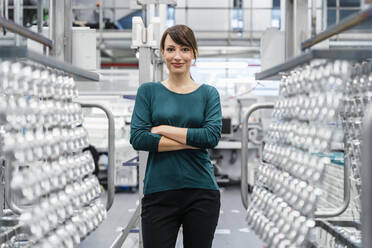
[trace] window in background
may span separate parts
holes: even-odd
[[[169,5],[168,4],[167,15],[167,19],[166,24],[167,28],[175,25],[175,8],[173,6]]]
[[[280,4],[280,0],[273,0],[272,18],[271,24],[273,28],[274,27],[280,29],[281,21]]]
[[[341,9],[337,10],[337,0],[328,0],[327,3],[328,10],[327,13],[327,26],[330,26],[337,23],[337,14],[339,17],[339,21],[355,13],[360,11],[360,4],[361,6],[360,0],[339,0],[340,2],[340,8]],[[367,22],[361,25],[354,27],[354,29],[359,29],[357,30],[366,29],[370,29],[372,23],[371,21],[367,21]]]
[[[191,75],[196,82],[210,84],[217,88],[222,98],[229,98],[252,94],[255,95],[278,95],[278,87],[279,83],[273,84],[268,84],[265,82],[256,82],[254,74],[261,71],[260,59],[224,58],[198,58],[198,59],[195,65],[191,67]]]
[[[241,34],[243,31],[243,13],[242,6],[243,8],[242,0],[234,0],[233,2],[232,17],[232,21],[231,23],[232,27],[231,27],[234,32],[237,32]]]
[[[132,18],[136,16],[142,16],[142,10],[136,10],[128,14],[120,19],[115,22],[117,23],[115,23],[119,30],[120,29],[132,29]]]

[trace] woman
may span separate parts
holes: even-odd
[[[144,183],[144,196],[142,200],[142,228],[144,248],[166,248],[175,247],[178,232],[181,225],[183,229],[184,248],[207,248],[211,247],[219,215],[220,205],[220,194],[213,173],[213,167],[206,149],[216,146],[220,138],[222,122],[220,101],[218,92],[214,87],[194,82],[190,75],[190,67],[193,59],[196,59],[198,52],[197,44],[192,30],[184,25],[177,25],[167,29],[162,36],[160,47],[162,56],[169,70],[169,78],[162,82],[152,82],[141,85],[138,90],[131,122],[131,135],[130,142],[136,150],[149,151]]]

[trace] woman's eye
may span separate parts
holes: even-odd
[[[172,48],[167,48],[167,51],[172,52],[170,51],[174,51],[174,49]]]
[[[188,48],[185,48],[181,49],[185,52],[187,52],[191,50]]]

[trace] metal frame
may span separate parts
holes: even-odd
[[[13,160],[14,159],[10,159],[8,163],[8,161],[5,162],[5,201],[10,210],[14,213],[18,215],[22,214],[23,212],[23,210],[13,202],[13,200],[11,188],[10,184],[12,179],[11,162],[9,162]]]
[[[115,164],[115,124],[114,117],[110,110],[105,107],[104,106],[99,104],[85,103],[80,103],[83,108],[98,108],[104,111],[108,119],[108,126],[109,124],[108,133],[108,174],[107,191],[107,195],[106,210],[110,209],[113,203],[115,195],[115,183],[114,185],[116,173]]]
[[[248,190],[247,186],[248,174],[248,160],[247,156],[249,136],[248,131],[248,121],[252,113],[260,109],[270,109],[274,108],[274,103],[261,103],[259,104],[254,104],[250,107],[245,115],[243,120],[242,141],[242,148],[241,155],[242,153],[241,166],[241,197],[243,205],[247,210],[248,206]],[[341,215],[348,207],[350,203],[350,182],[349,178],[350,170],[350,165],[348,161],[344,165],[344,201],[341,207],[338,208],[331,212],[316,212],[315,215],[316,218],[322,218],[335,217]]]
[[[18,234],[23,232],[23,226],[19,224],[15,225],[17,226],[9,227],[9,230],[8,230],[4,232],[0,233],[0,244],[2,244],[6,242],[8,242],[10,237],[13,237]]]
[[[28,59],[41,64],[44,65],[70,73],[78,77],[78,79],[84,79],[94,81],[99,81],[99,74],[77,67],[65,62],[61,61],[49,56],[46,56],[30,51],[25,47],[3,46],[5,47],[0,47],[0,58],[13,59],[18,59],[16,58],[24,59]]]
[[[255,80],[274,79],[279,79],[280,73],[284,73],[296,67],[304,64],[309,62],[314,59],[322,59],[345,60],[356,60],[358,61],[372,58],[372,50],[368,49],[338,49],[326,50],[317,49],[305,52],[298,56],[288,60],[287,62],[281,64],[268,69],[259,73],[255,74]]]
[[[344,245],[349,248],[354,248],[369,247],[367,246],[361,246],[357,243],[356,243],[349,239],[342,233],[332,226],[330,222],[326,221],[318,220],[316,220],[316,226],[321,228],[336,238],[337,240],[338,241]]]
[[[335,35],[347,30],[360,24],[371,19],[372,19],[372,7],[369,7],[369,8],[354,14],[344,19],[337,24],[333,25],[325,30],[314,37],[304,41],[301,45],[301,50],[304,50],[309,48]]]
[[[248,206],[248,189],[247,185],[248,179],[248,155],[247,157],[248,147],[249,136],[248,129],[248,121],[251,114],[257,110],[264,109],[270,109],[274,108],[274,103],[268,102],[266,103],[262,103],[254,104],[249,108],[247,113],[245,115],[243,121],[242,139],[241,162],[241,197],[243,205],[247,210]]]
[[[137,206],[136,210],[132,216],[127,226],[123,229],[119,235],[115,240],[110,247],[111,248],[121,248],[123,244],[128,236],[132,228],[135,227],[138,222],[140,215],[141,209],[140,205],[138,206]]]
[[[371,168],[372,160],[372,155],[371,151],[372,143],[372,105],[370,104],[364,120],[363,127],[363,138],[364,136],[362,151],[362,165],[361,169],[362,171],[361,175],[362,185],[361,202],[362,212],[361,216],[363,216],[362,221],[361,219],[362,224],[363,242],[363,247],[372,247],[372,236],[370,235],[372,230],[372,214],[371,210],[372,204],[372,197],[371,193],[372,185],[371,177],[372,173],[372,166]]]
[[[0,17],[0,26],[13,33],[15,33],[27,38],[31,39],[46,46],[47,46],[52,49],[53,47],[53,41],[45,37],[22,26],[17,24],[16,23],[1,16]]]
[[[330,212],[324,212],[318,211],[320,212],[315,212],[315,218],[323,218],[336,217],[340,215],[345,212],[348,207],[350,203],[351,194],[350,187],[350,181],[349,177],[350,173],[350,164],[348,160],[344,163],[344,200],[342,205],[338,208]]]

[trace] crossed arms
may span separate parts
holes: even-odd
[[[162,135],[159,142],[158,147],[158,152],[173,151],[185,149],[199,149],[196,147],[194,147],[186,144],[187,130],[187,128],[182,128],[164,125],[162,125],[151,128],[151,133]]]
[[[212,148],[217,145],[221,135],[222,122],[221,109],[218,92],[215,90],[211,94],[208,99],[205,112],[205,118],[200,127],[194,128],[187,128],[171,126],[167,125],[153,126],[151,116],[151,110],[150,103],[151,95],[144,87],[140,87],[137,94],[135,106],[132,117],[131,124],[131,133],[130,142],[134,149],[155,152],[173,151],[187,149],[201,149]]]

